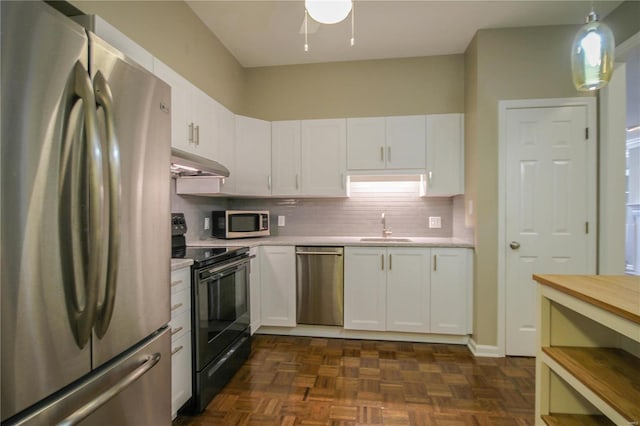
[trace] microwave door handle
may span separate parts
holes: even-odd
[[[113,109],[113,96],[109,85],[100,70],[94,77],[94,88],[97,103],[104,109],[107,144],[108,160],[109,217],[107,267],[107,273],[104,300],[98,307],[97,317],[95,327],[96,334],[100,339],[105,335],[111,320],[114,308],[120,250],[120,213],[121,191],[121,173],[120,152],[116,133]]]

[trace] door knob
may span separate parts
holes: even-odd
[[[512,241],[509,245],[511,249],[516,250],[520,248],[520,244],[518,242],[514,241]]]

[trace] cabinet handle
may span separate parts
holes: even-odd
[[[389,270],[392,270],[392,254],[389,254]]]
[[[199,145],[199,125],[195,126],[195,143],[198,147]]]
[[[175,280],[177,281],[172,281],[171,283],[171,287],[174,287],[179,285],[183,283],[183,280]]]
[[[384,148],[382,145],[380,148],[380,161],[384,162]]]
[[[296,174],[295,179],[295,187],[297,191],[299,188],[299,176],[300,175]]]
[[[183,303],[178,303],[178,304],[171,306],[171,311],[173,311],[181,307],[182,305],[183,307]]]
[[[188,142],[189,144],[194,143],[194,125],[193,123],[189,123],[188,128]]]
[[[270,190],[272,189],[272,180],[271,175],[269,175],[267,181],[269,191]]]
[[[428,181],[430,187],[432,183],[432,171],[429,171],[428,174]]]
[[[384,270],[384,254],[381,254],[381,270]]]
[[[387,162],[390,163],[391,163],[391,147],[389,146],[387,150],[388,150],[387,157]]]
[[[176,348],[177,349],[172,350],[171,354],[172,356],[176,354],[181,350],[183,349],[183,346],[181,345]]]
[[[434,255],[433,258],[434,265],[433,270],[436,271],[437,271],[437,255]]]
[[[171,333],[171,337],[172,336],[178,333],[182,330],[183,330],[183,327],[181,326],[177,327],[176,329],[172,329]]]

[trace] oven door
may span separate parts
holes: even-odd
[[[227,349],[250,325],[249,302],[249,256],[223,264],[201,269],[196,271],[195,300],[194,319],[196,366],[198,372],[212,361],[225,353]]]

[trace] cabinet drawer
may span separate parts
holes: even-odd
[[[190,287],[191,275],[191,269],[188,267],[186,268],[179,269],[171,272],[171,292],[173,293],[184,289]]]
[[[189,310],[182,313],[172,318],[169,324],[171,330],[172,342],[174,342],[185,334],[189,334],[191,329],[190,314]]]
[[[171,312],[171,317],[173,318],[185,311],[190,311],[191,303],[190,290],[191,289],[187,288],[180,291],[171,294],[171,302],[170,306]]]
[[[191,358],[191,335],[188,333],[177,339],[172,342],[171,371],[171,394],[172,404],[171,402],[172,417],[175,417],[178,409],[191,397],[192,389]]]

